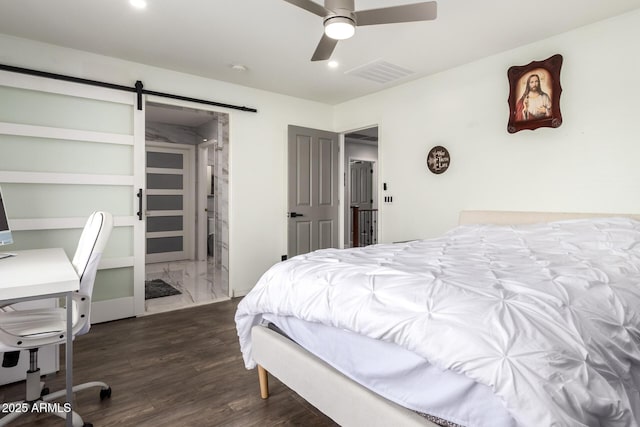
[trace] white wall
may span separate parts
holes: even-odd
[[[345,168],[348,168],[348,160],[349,158],[366,161],[377,161],[378,155],[377,146],[373,145],[346,141],[345,144]]]
[[[238,296],[246,293],[265,270],[280,259],[281,254],[286,254],[286,162],[287,124],[331,130],[333,110],[331,106],[218,81],[107,57],[6,36],[0,34],[0,63],[130,86],[140,79],[146,89],[180,95],[257,108],[258,113],[219,109],[230,113],[230,286]],[[198,104],[182,104],[203,110],[208,107]]]
[[[626,212],[640,212],[640,142],[638,126],[640,114],[640,50],[635,46],[640,38],[640,9],[633,12],[394,88],[339,105],[335,110],[335,129],[340,130],[354,129],[372,123],[379,123],[379,185],[387,181],[394,203],[380,205],[381,242],[436,236],[454,226],[460,209],[473,209]],[[560,100],[563,123],[558,129],[546,128],[509,134],[506,130],[509,112],[507,101],[509,91],[507,68],[548,58],[557,52],[564,58],[561,74],[562,95]],[[452,156],[450,169],[442,175],[430,174],[425,161],[429,148],[444,144]]]

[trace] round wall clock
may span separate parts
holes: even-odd
[[[434,146],[429,152],[427,156],[427,166],[430,171],[435,174],[440,174],[444,172],[448,169],[450,162],[450,157],[449,153],[447,149],[441,146]]]

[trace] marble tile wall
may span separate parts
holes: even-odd
[[[229,275],[229,196],[229,117],[225,113],[218,116],[218,143],[214,149],[209,149],[210,162],[212,156],[214,161],[212,169],[214,171],[215,229],[215,233],[217,236],[215,243],[215,264],[220,267],[220,276],[221,284],[224,289],[229,289],[229,285],[228,281]]]

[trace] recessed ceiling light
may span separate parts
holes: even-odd
[[[234,70],[239,72],[243,72],[247,71],[247,67],[241,64],[232,64],[231,67]]]
[[[329,68],[336,68],[340,65],[339,64],[337,61],[331,60],[333,61],[329,61],[327,65],[328,65]]]
[[[139,9],[145,9],[147,5],[147,4],[146,0],[129,0],[129,2],[134,8]]]

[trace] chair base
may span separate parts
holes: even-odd
[[[0,419],[0,427],[5,426],[25,413],[36,412],[40,404],[53,401],[60,398],[66,397],[66,390],[62,390],[40,396],[41,393],[44,389],[44,383],[40,381],[39,370],[27,371],[27,396],[39,396],[31,401],[25,401],[11,402],[17,407],[18,411],[10,413]],[[72,387],[73,393],[96,387],[100,387],[100,399],[111,398],[111,388],[106,383],[96,381],[81,384]],[[81,416],[76,412],[72,410],[72,423],[73,427],[92,427],[92,424],[84,422]],[[51,408],[44,407],[49,414],[57,416],[63,419],[67,418],[67,412],[60,410],[47,411]]]

